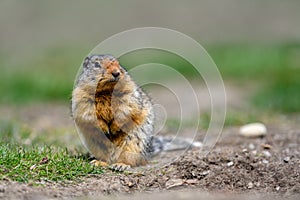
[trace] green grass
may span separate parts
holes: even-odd
[[[70,150],[62,147],[66,146],[72,146],[71,144],[67,145],[67,144],[62,145],[56,142],[52,143],[50,138],[40,138],[39,136],[32,141],[30,146],[25,144],[32,134],[30,130],[22,126],[15,122],[6,122],[0,121],[0,180],[6,179],[16,181],[38,183],[42,181],[58,181],[77,180],[90,174],[99,174],[103,173],[103,169],[94,167],[89,164],[90,157],[79,148],[73,146]],[[44,160],[43,159],[48,161],[44,163],[40,161]]]
[[[289,43],[291,44],[263,45],[232,45],[226,46],[208,47],[208,51],[211,55],[220,69],[223,75],[227,77],[231,77],[236,79],[241,78],[266,78],[265,75],[269,75],[271,72],[280,70],[285,69],[298,68],[300,63],[299,57],[300,51],[300,43]]]
[[[276,110],[287,113],[300,112],[300,74],[300,70],[295,68],[296,69],[282,69],[270,74],[274,79],[269,83],[268,83],[266,87],[260,89],[257,93],[252,99],[252,100],[259,108],[263,108],[269,110]]]
[[[288,44],[266,45],[218,45],[205,47],[217,65],[225,81],[235,81],[245,84],[254,84],[259,85],[259,89],[252,99],[253,105],[266,110],[273,110],[283,112],[300,112],[299,97],[299,91],[300,79],[296,77],[300,72],[300,43],[292,43]],[[25,59],[13,60],[13,55],[2,52],[0,52],[0,64],[3,68],[0,75],[0,103],[12,103],[23,104],[27,102],[38,101],[51,101],[55,100],[68,101],[70,98],[74,80],[77,70],[85,55],[90,51],[85,47],[62,45],[48,48]],[[137,65],[151,62],[155,62],[171,66],[181,74],[189,78],[199,78],[199,76],[193,68],[187,61],[172,54],[162,51],[148,49],[140,51],[132,52],[121,57],[121,63],[129,69]],[[156,76],[168,77],[167,75],[158,73]]]
[[[56,181],[77,180],[81,177],[87,176],[89,174],[99,174],[103,173],[102,168],[96,168],[92,166],[87,162],[87,158],[83,156],[75,156],[69,153],[66,149],[50,147],[45,146],[41,147],[36,146],[34,147],[27,147],[11,143],[4,143],[0,142],[0,153],[1,157],[0,162],[0,180],[7,179],[22,182]]]
[[[0,91],[1,95],[0,100],[1,103],[15,103],[22,104],[34,101],[43,101],[60,100],[65,101],[70,99],[71,93],[73,86],[74,79],[84,56],[88,51],[82,47],[64,46],[48,48],[41,52],[36,52],[35,56],[29,56],[22,59],[16,59],[12,58],[8,55],[4,56],[5,55],[0,56],[0,65],[3,67],[0,76]]]
[[[226,46],[214,48],[208,48],[208,50],[218,66],[225,80],[233,80],[244,84],[246,83],[250,84],[253,83],[259,86],[258,90],[251,99],[253,105],[265,111],[277,111],[285,113],[289,113],[300,112],[300,80],[299,76],[300,72],[300,46],[299,42],[294,44],[290,44],[271,46]]]

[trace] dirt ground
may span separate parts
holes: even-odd
[[[251,139],[238,136],[238,128],[228,128],[224,130],[221,138],[213,150],[206,156],[201,156],[198,149],[193,149],[186,152],[175,161],[165,166],[158,167],[138,168],[126,173],[117,173],[107,170],[103,175],[93,175],[77,181],[64,183],[60,183],[42,182],[39,186],[35,186],[31,183],[27,184],[8,181],[0,181],[0,199],[51,199],[88,198],[92,199],[102,197],[108,199],[114,199],[119,196],[125,199],[133,197],[138,199],[145,198],[162,197],[168,199],[198,199],[202,197],[206,199],[224,199],[228,198],[245,199],[290,198],[295,199],[300,193],[300,130],[289,127],[268,126],[269,132],[266,137]],[[125,194],[134,194],[132,197]]]

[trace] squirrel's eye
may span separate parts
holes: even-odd
[[[99,62],[95,62],[95,67],[100,68],[101,66]]]

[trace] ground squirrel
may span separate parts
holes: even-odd
[[[116,170],[122,171],[128,168],[147,164],[148,157],[164,149],[164,144],[168,141],[159,137],[153,137],[154,123],[154,113],[152,104],[150,98],[135,83],[124,68],[120,66],[118,61],[113,55],[92,55],[85,58],[82,69],[75,84],[72,95],[72,116],[74,120],[80,136],[85,146],[89,151],[97,160],[93,162],[95,165],[108,166]]]

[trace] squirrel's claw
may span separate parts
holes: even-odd
[[[110,166],[109,167],[110,169],[115,171],[124,172],[126,170],[130,169],[131,168],[130,165],[129,165],[122,163],[115,163]]]

